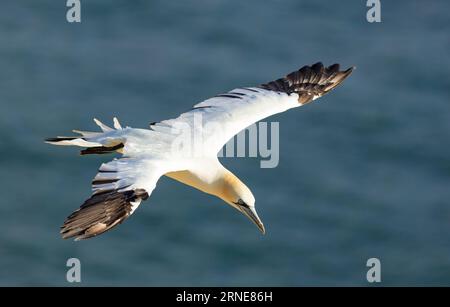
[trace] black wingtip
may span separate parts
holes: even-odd
[[[71,140],[77,139],[77,137],[54,137],[52,138],[46,138],[45,141],[46,142],[54,143],[57,142]]]
[[[80,151],[80,155],[97,154],[107,154],[112,153],[124,147],[124,145],[123,143],[119,143],[119,144],[113,146],[107,147],[109,146],[103,146],[89,147],[85,149]]]
[[[340,70],[340,65],[336,63],[325,68],[321,61],[309,66],[307,65],[287,75],[286,77],[261,85],[262,88],[269,90],[290,94],[295,93],[299,95],[298,100],[301,105],[308,103],[319,97],[324,95],[339,85],[351,74],[355,67],[353,66],[345,70]]]
[[[355,69],[356,71],[356,66],[352,66],[350,67],[345,71],[344,72],[344,73],[348,73],[349,74],[353,72]]]
[[[83,203],[81,207],[68,216],[61,228],[60,233],[63,239],[74,238],[76,241],[91,238],[101,234],[111,229],[121,223],[130,216],[133,210],[133,206],[137,206],[136,202],[140,202],[147,199],[149,195],[144,189],[134,189],[120,192],[116,190],[105,193],[95,194]]]

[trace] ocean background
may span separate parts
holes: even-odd
[[[75,257],[81,260],[82,286],[118,285],[164,286],[373,286],[366,281],[366,260],[375,256],[381,260],[382,285],[450,285],[450,35],[450,1],[382,1],[382,23],[366,22],[366,1],[258,1],[254,0],[120,1],[94,0],[82,1],[82,23],[72,25],[66,21],[66,1],[43,0],[39,1],[2,1],[0,16],[0,286],[73,286],[66,281],[66,259]],[[339,62],[343,67],[358,66],[350,78],[334,92],[307,106],[271,117],[268,121],[280,121],[280,162],[277,168],[261,169],[259,158],[223,158],[222,162],[248,185],[256,196],[256,207],[268,230],[265,237],[242,215],[217,199],[164,177],[151,196],[126,223],[97,238],[79,242],[60,239],[59,228],[65,218],[90,196],[90,182],[100,165],[112,156],[80,157],[77,148],[53,147],[42,142],[47,137],[70,134],[71,129],[97,130],[91,118],[96,117],[110,124],[114,115],[125,125],[144,128],[151,122],[174,117],[197,102],[239,86],[250,86],[273,80],[303,66],[320,61],[327,65]]]

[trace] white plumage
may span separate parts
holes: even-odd
[[[310,66],[306,66],[284,78],[256,87],[239,88],[196,104],[192,109],[174,118],[151,124],[150,129],[123,128],[115,117],[112,128],[95,119],[93,119],[103,132],[74,131],[81,137],[59,137],[46,140],[53,145],[68,145],[85,147],[81,154],[101,154],[115,152],[122,153],[122,157],[101,165],[92,183],[93,195],[80,208],[67,218],[61,230],[63,238],[74,237],[78,239],[85,239],[102,233],[120,223],[134,212],[142,200],[146,199],[156,186],[158,179],[164,175],[218,197],[241,212],[253,221],[264,234],[265,229],[255,210],[255,198],[246,185],[219,163],[217,153],[229,139],[248,126],[271,115],[306,104],[320,97],[341,83],[351,73],[352,68],[342,72],[336,64],[326,68],[320,63]]]

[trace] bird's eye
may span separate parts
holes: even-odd
[[[248,206],[242,199],[239,199],[236,203],[237,205],[245,207],[249,207]]]

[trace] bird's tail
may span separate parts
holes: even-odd
[[[76,146],[85,147],[85,149],[80,151],[81,155],[92,154],[103,154],[115,152],[120,152],[124,146],[124,140],[117,132],[123,129],[118,120],[115,116],[113,119],[113,128],[109,127],[97,119],[94,118],[94,122],[99,126],[102,132],[95,132],[74,130],[72,131],[81,135],[79,136],[60,136],[53,138],[47,138],[45,142],[53,145]]]

